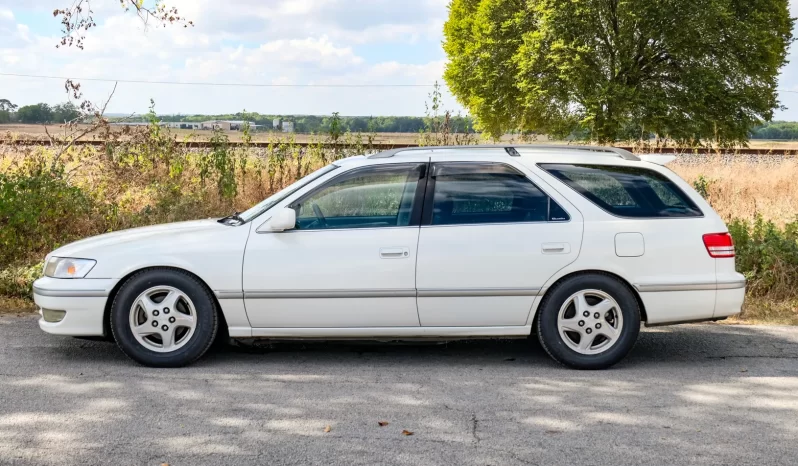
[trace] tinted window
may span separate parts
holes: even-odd
[[[603,209],[614,215],[625,217],[692,217],[701,216],[702,212],[698,208],[669,178],[655,171],[637,167],[629,167],[598,165],[540,164],[542,168],[550,173]]]
[[[409,225],[417,187],[424,165],[415,164],[383,165],[359,169],[336,178],[291,206],[297,210],[297,229],[303,230],[324,229],[387,227],[405,226]]]
[[[523,174],[508,166],[502,164],[480,163],[447,163],[435,164],[433,169],[434,189],[432,204],[431,225],[530,222],[559,221],[568,220],[567,214]]]

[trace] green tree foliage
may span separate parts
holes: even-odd
[[[18,121],[25,123],[48,123],[53,121],[53,109],[47,103],[39,103],[37,104],[24,106],[20,107],[16,113]]]
[[[52,107],[53,121],[58,123],[62,123],[74,121],[80,118],[82,114],[80,110],[71,102],[66,102]]]
[[[12,103],[7,99],[0,99],[0,124],[12,122],[12,113],[19,107]]]
[[[41,103],[20,107],[14,115],[14,119],[22,123],[34,124],[53,123],[62,123],[71,122],[79,119],[82,115],[81,111],[71,102],[67,102],[51,106],[45,103]],[[4,109],[0,108],[0,123],[6,123],[11,120],[10,115],[8,121],[4,121],[2,115]],[[0,106],[2,106],[2,100],[0,100]]]
[[[766,123],[753,129],[751,136],[752,139],[763,139],[786,140],[798,140],[798,122],[775,121],[770,123]]]
[[[588,138],[604,143],[628,137],[630,133],[670,138],[680,143],[695,143],[704,138],[725,146],[746,142],[750,130],[762,120],[770,120],[778,105],[776,91],[777,77],[791,42],[793,20],[789,15],[787,0],[451,0],[449,17],[444,28],[444,48],[449,58],[445,78],[454,95],[477,118],[480,128],[494,137],[510,130],[546,133],[563,136],[584,130]]]

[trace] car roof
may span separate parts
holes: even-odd
[[[465,155],[470,156],[484,157],[488,159],[497,158],[505,159],[509,157],[526,159],[535,163],[557,162],[568,163],[610,163],[633,164],[642,160],[627,150],[612,147],[576,145],[508,144],[494,144],[493,145],[437,146],[401,148],[393,149],[366,156],[351,157],[338,162],[362,164],[368,160],[372,162],[393,160],[398,161],[404,156],[428,156],[433,160],[444,160]]]
[[[374,163],[392,163],[401,162],[403,157],[429,157],[433,160],[449,160],[463,156],[485,160],[507,160],[507,158],[522,159],[532,163],[604,164],[609,165],[637,165],[641,163],[648,165],[646,155],[639,157],[624,149],[613,147],[564,144],[553,145],[549,144],[482,144],[465,146],[443,146],[407,147],[388,150],[369,155],[359,155],[334,161],[337,166],[349,166],[370,165]],[[663,165],[666,160],[659,161],[654,160],[655,164]],[[673,157],[667,157],[668,161]]]
[[[368,156],[369,159],[390,158],[406,152],[429,151],[435,153],[458,151],[470,151],[490,150],[502,151],[511,156],[518,156],[523,152],[553,152],[612,155],[627,160],[639,161],[639,158],[627,150],[608,146],[596,146],[561,144],[557,145],[528,144],[488,144],[484,145],[440,146],[401,148],[387,150]]]

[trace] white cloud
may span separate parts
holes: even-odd
[[[26,24],[17,24],[12,11],[0,15],[0,28],[7,40],[0,47],[0,63],[4,71],[25,74],[154,81],[209,82],[268,84],[427,84],[440,79],[443,63],[438,57],[425,64],[406,64],[402,59],[368,60],[357,51],[358,45],[388,43],[395,47],[427,40],[439,56],[440,24],[446,8],[428,0],[408,0],[401,9],[392,1],[351,0],[351,8],[339,0],[255,1],[220,2],[208,0],[176,0],[169,2],[198,24],[193,28],[144,26],[134,14],[123,14],[116,0],[91,3],[99,24],[86,36],[85,49],[57,48],[59,27],[56,20],[48,36],[33,34]],[[265,113],[305,113],[328,114],[336,110],[344,114],[422,114],[428,88],[298,88],[179,86],[174,85],[121,83],[108,110],[116,112],[144,111],[151,96],[156,100],[158,111],[195,113],[234,112],[244,108]],[[67,99],[61,81],[0,77],[5,97],[21,105],[42,101],[54,103]],[[84,95],[96,101],[106,97],[114,83],[83,81]],[[405,7],[428,13],[420,18],[404,12]],[[107,14],[101,20],[98,11]]]

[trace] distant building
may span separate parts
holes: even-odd
[[[249,122],[241,120],[210,120],[212,121],[201,122],[201,129],[209,130],[220,129],[228,131],[242,131],[246,123],[249,123],[251,129],[257,126],[254,122]]]
[[[281,122],[279,118],[275,118],[274,120],[273,118],[273,129],[278,129],[280,128],[280,124]]]
[[[197,122],[168,122],[164,125],[170,128],[185,129],[201,129],[201,123]]]
[[[283,121],[282,124],[282,131],[285,133],[290,133],[294,132],[294,122],[287,121]]]

